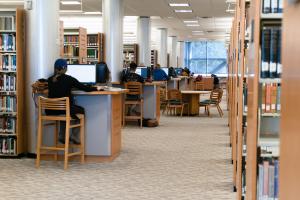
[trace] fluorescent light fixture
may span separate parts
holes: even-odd
[[[187,23],[198,23],[198,21],[196,20],[185,20],[182,22]]]
[[[194,11],[190,10],[173,10],[177,13],[192,13]]]
[[[195,30],[191,32],[195,33],[203,33],[205,31],[197,30]]]
[[[189,4],[187,3],[169,3],[169,6],[174,7],[189,7]]]
[[[101,15],[103,13],[98,11],[96,12],[85,12],[82,14],[89,15]]]
[[[84,13],[80,10],[61,10],[58,12],[63,13],[70,13],[74,14],[75,13],[81,14]]]
[[[196,32],[194,33],[192,34],[197,36],[198,35],[204,35],[204,33],[202,32]]]
[[[201,25],[197,24],[186,24],[186,26],[193,27],[199,27]]]
[[[66,5],[79,5],[82,3],[79,1],[61,1],[61,4]]]
[[[24,2],[24,0],[4,0],[2,1],[0,0],[0,4],[14,5],[15,4],[23,4]]]

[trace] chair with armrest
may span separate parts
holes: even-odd
[[[167,113],[168,115],[170,111],[170,115],[171,114],[173,110],[173,112],[176,116],[176,111],[178,108],[181,109],[181,118],[183,114],[183,110],[186,105],[188,110],[188,116],[189,114],[189,104],[183,101],[182,99],[182,95],[178,89],[171,89],[169,90],[168,91],[168,100],[167,109]]]
[[[212,90],[210,95],[210,99],[205,100],[200,102],[199,105],[199,107],[205,107],[205,111],[210,117],[210,110],[209,110],[211,106],[216,106],[218,110],[220,117],[223,117],[223,112],[220,106],[220,103],[222,99],[223,91],[222,89],[216,89]]]
[[[36,167],[38,168],[40,165],[41,151],[47,152],[52,151],[56,151],[54,155],[54,159],[57,160],[57,151],[63,151],[64,153],[64,169],[66,170],[68,166],[68,161],[70,156],[80,155],[81,163],[84,163],[84,151],[85,147],[84,142],[84,114],[76,114],[79,119],[79,123],[76,123],[70,114],[70,103],[68,97],[58,98],[47,98],[39,96],[38,101],[38,129],[37,144],[37,148],[36,153],[37,151]],[[54,136],[55,146],[44,146],[42,142],[43,134],[43,127],[48,125],[55,125],[55,132]],[[70,128],[80,127],[80,145],[70,144]],[[58,125],[60,121],[66,121],[65,138],[65,144],[58,144]],[[62,115],[49,115],[45,114],[45,110],[58,111],[62,111],[66,113]],[[80,150],[75,152],[70,153],[68,148],[76,148]],[[75,123],[71,123],[73,120]],[[43,122],[48,122],[46,124]],[[53,122],[55,123],[48,123]]]
[[[128,120],[139,120],[140,124],[141,129],[142,128],[143,114],[143,104],[144,102],[142,96],[143,92],[143,88],[142,83],[138,82],[129,82],[125,83],[125,88],[129,90],[126,95],[126,98],[124,103],[123,114],[123,126],[125,126],[125,121]],[[133,108],[128,108],[125,106],[135,107],[133,106],[139,105],[140,109],[140,113],[133,113],[136,115],[130,115],[133,114],[129,112],[127,115],[126,112],[127,109],[131,109]]]

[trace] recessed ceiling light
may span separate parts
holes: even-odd
[[[192,13],[194,11],[190,10],[173,10],[177,13]]]
[[[187,23],[198,23],[198,21],[196,20],[185,20],[182,22]]]
[[[78,1],[61,1],[61,4],[66,5],[79,5],[82,3]]]
[[[169,6],[174,7],[189,7],[189,4],[187,3],[169,3]]]
[[[201,25],[197,24],[186,24],[186,26],[193,27],[199,27]]]
[[[103,13],[101,12],[85,12],[82,14],[91,15],[101,15]]]

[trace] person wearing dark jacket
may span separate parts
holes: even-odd
[[[69,97],[70,103],[70,114],[72,118],[77,119],[76,114],[84,114],[84,108],[74,104],[73,96],[72,96],[71,92],[74,88],[88,92],[95,91],[97,90],[97,88],[86,86],[81,83],[75,78],[71,76],[65,74],[67,70],[67,61],[63,59],[58,59],[55,61],[54,68],[55,71],[53,75],[48,78],[48,91],[49,89],[48,98],[54,98]],[[65,122],[61,122],[60,125],[59,141],[64,144],[65,138]],[[78,134],[78,130],[73,130],[73,132],[70,136],[70,141],[75,144],[79,144]],[[54,115],[65,114],[65,111],[53,110],[46,110],[46,114],[50,115]]]

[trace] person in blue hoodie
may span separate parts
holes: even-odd
[[[157,64],[154,70],[153,71],[153,77],[154,81],[167,81],[169,78],[167,74],[160,68],[160,64]]]

